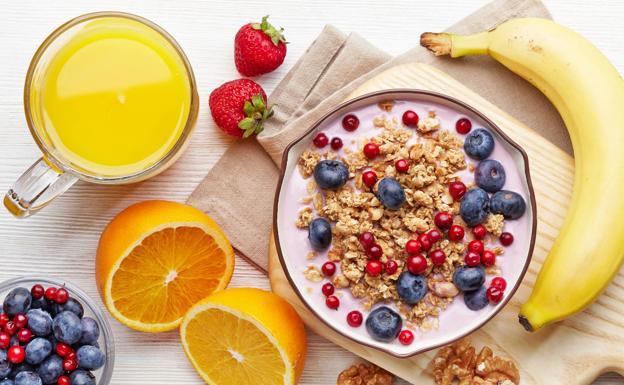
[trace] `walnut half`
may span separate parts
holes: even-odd
[[[394,376],[374,364],[369,364],[361,363],[350,367],[342,372],[340,374],[337,380],[337,385],[392,385],[394,382]]]

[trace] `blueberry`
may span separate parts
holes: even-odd
[[[41,309],[47,311],[48,311],[48,301],[44,298],[41,298],[37,299],[33,299],[31,305],[31,310],[34,309]]]
[[[0,378],[4,378],[6,377],[11,373],[12,367],[11,363],[8,361],[7,356],[7,352],[4,350],[0,350]]]
[[[13,385],[15,384],[13,380],[6,378],[8,379],[5,379],[1,381],[0,380],[0,385]]]
[[[10,340],[10,346],[16,346],[20,345],[20,341],[18,339],[16,335],[14,336],[12,336]]]
[[[69,311],[75,314],[80,318],[82,318],[84,314],[84,309],[80,302],[75,299],[70,297],[66,303],[62,304],[55,304],[55,308],[56,314],[58,314],[64,311]]]
[[[385,306],[381,306],[372,311],[368,316],[366,320],[366,329],[373,339],[384,342],[390,342],[397,337],[402,327],[402,321],[401,316],[391,309]]]
[[[484,190],[480,188],[471,188],[464,196],[460,204],[460,214],[462,218],[468,226],[473,227],[485,221],[487,217],[489,209],[490,201],[488,193]]]
[[[485,269],[481,266],[473,267],[461,266],[456,269],[453,277],[453,281],[457,288],[463,291],[470,291],[475,290],[482,286],[485,281]]]
[[[32,309],[27,313],[28,321],[28,325],[31,330],[35,336],[45,336],[49,335],[52,331],[52,327],[53,321],[51,316],[45,311],[41,309]]]
[[[44,384],[55,384],[58,378],[63,372],[63,366],[62,368],[63,359],[57,355],[53,354],[41,363],[37,371],[42,380]]]
[[[84,317],[81,321],[82,335],[80,341],[81,344],[86,344],[91,345],[97,342],[100,334],[99,326],[97,322],[93,318],[89,317]]]
[[[490,200],[490,210],[496,214],[501,214],[508,219],[516,219],[521,217],[525,212],[526,208],[526,204],[522,196],[514,192],[506,190],[502,190],[493,194]]]
[[[336,190],[346,184],[349,174],[348,169],[344,163],[334,160],[321,160],[316,166],[314,170],[314,177],[318,186],[323,189]]]
[[[406,202],[406,198],[405,193],[402,187],[399,182],[392,178],[384,178],[377,184],[377,197],[386,208],[393,210],[397,210]]]
[[[310,222],[308,230],[308,238],[313,248],[319,250],[323,250],[327,248],[331,244],[332,238],[332,231],[330,223],[326,219],[322,218],[316,218]]]
[[[81,320],[77,315],[69,311],[64,311],[56,316],[53,321],[53,329],[54,335],[58,341],[71,345],[79,341],[82,334]]]
[[[52,345],[49,340],[44,338],[38,337],[29,342],[25,349],[26,360],[29,364],[36,365],[40,363],[51,354],[52,350]]]
[[[105,354],[99,349],[93,346],[88,345],[84,345],[77,350],[77,354],[78,366],[83,369],[96,370],[104,366],[106,359]]]
[[[425,277],[421,275],[415,275],[407,271],[401,273],[396,283],[397,292],[400,298],[406,303],[412,305],[417,303],[424,297],[427,292],[427,281]]]
[[[41,385],[43,384],[42,380],[39,376],[39,375],[33,372],[29,371],[23,371],[16,375],[14,383],[16,385]]]
[[[22,372],[31,372],[34,370],[32,366],[26,362],[22,362],[22,363],[15,366],[13,368],[11,372],[7,377],[14,380],[17,375]]]
[[[488,305],[489,301],[487,297],[486,290],[486,286],[482,286],[477,289],[472,291],[468,291],[464,293],[464,301],[467,307],[471,310],[476,311],[481,309]]]
[[[73,372],[70,376],[71,384],[74,385],[96,385],[95,376],[91,372],[79,369]]]
[[[4,312],[11,317],[15,316],[16,314],[21,313],[25,314],[30,308],[32,301],[32,297],[30,292],[28,289],[21,287],[17,287],[10,291],[8,295],[4,298],[3,308]]]
[[[506,174],[503,165],[495,160],[487,159],[480,162],[477,166],[474,173],[475,183],[480,187],[488,192],[493,193],[500,190],[504,186],[506,179]]]
[[[488,131],[482,128],[479,128],[468,134],[464,143],[464,150],[469,157],[478,160],[483,160],[490,156],[494,148],[494,138]]]

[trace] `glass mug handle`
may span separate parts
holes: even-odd
[[[56,197],[69,189],[78,179],[74,176],[52,167],[48,164],[44,158],[40,158],[37,162],[32,165],[27,171],[23,173],[6,194],[4,200],[5,207],[15,216],[21,218],[27,217],[35,213],[47,205]]]

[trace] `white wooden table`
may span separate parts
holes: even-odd
[[[20,221],[12,218],[4,209],[0,209],[0,280],[21,275],[55,276],[75,282],[99,301],[93,277],[94,254],[100,232],[113,216],[131,203],[154,198],[183,202],[231,142],[211,126],[206,100],[211,90],[223,82],[238,77],[233,64],[233,36],[242,24],[270,13],[273,23],[286,27],[286,36],[290,42],[286,61],[280,69],[257,80],[270,92],[326,23],[332,23],[346,31],[356,31],[393,54],[399,54],[417,43],[421,31],[442,29],[484,4],[484,0],[399,1],[357,0],[347,1],[325,0],[310,1],[258,0],[162,1],[118,0],[105,2],[66,0],[62,1],[0,0],[0,189],[4,190],[40,155],[27,130],[23,115],[22,96],[23,81],[29,61],[39,43],[57,26],[76,15],[99,10],[117,10],[135,13],[155,21],[175,36],[185,50],[193,65],[203,100],[196,132],[187,151],[175,165],[162,175],[141,184],[121,187],[106,187],[80,183],[36,217]],[[200,380],[185,358],[176,332],[154,335],[135,332],[112,320],[116,340],[117,356],[112,385],[167,385],[200,384]],[[624,73],[624,22],[624,3],[616,1],[545,0],[555,18],[580,32],[597,44]],[[308,360],[301,384],[333,385],[339,372],[356,360],[355,356],[310,332]],[[269,287],[266,277],[239,257],[231,286]],[[621,384],[624,380],[614,375],[604,375],[597,384]]]

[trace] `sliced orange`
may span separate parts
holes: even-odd
[[[306,336],[303,323],[291,305],[275,294],[258,289],[246,288],[235,288],[218,292],[196,304],[186,315],[180,328],[182,344],[191,362],[206,383],[214,385],[289,385],[296,384],[304,367],[306,352]]]
[[[178,327],[187,311],[197,302],[216,291],[224,289],[230,281],[234,267],[234,254],[231,245],[223,232],[215,222],[203,212],[188,205],[164,201],[146,201],[128,207],[116,216],[103,232],[99,243],[96,260],[96,281],[104,303],[112,315],[123,324],[136,330],[151,332],[167,331]]]

